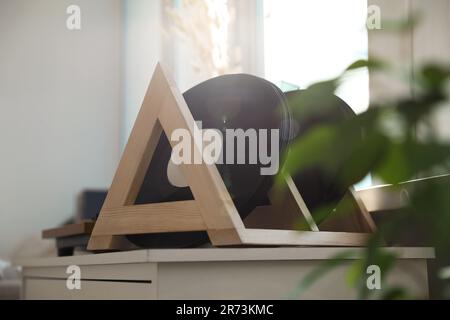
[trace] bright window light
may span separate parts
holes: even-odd
[[[367,14],[367,1],[361,0],[347,0],[343,1],[329,0],[264,0],[264,44],[265,78],[277,84],[291,84],[304,89],[314,82],[330,79],[337,76],[354,61],[360,59],[368,59],[368,40],[367,31],[365,27]],[[355,73],[348,77],[338,89],[336,93],[358,113],[365,111],[369,104],[369,78],[367,69]]]
[[[265,76],[268,80],[279,85],[284,89],[291,87],[298,87],[303,89],[316,82],[330,79],[339,75],[354,61],[368,58],[368,36],[366,27],[367,11],[367,0],[347,0],[343,1],[329,0],[264,0],[264,54]],[[366,111],[369,106],[369,77],[368,70],[359,70],[346,77],[336,92],[357,114]],[[369,176],[355,186],[356,190],[372,185],[372,180]]]

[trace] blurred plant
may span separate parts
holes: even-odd
[[[439,140],[428,120],[436,110],[446,106],[450,100],[450,67],[436,64],[428,64],[419,69],[414,81],[415,93],[413,97],[406,97],[381,105],[372,105],[369,110],[339,124],[316,127],[295,142],[288,154],[278,180],[281,186],[282,177],[287,174],[293,175],[313,165],[318,165],[325,171],[336,177],[337,182],[345,186],[356,184],[369,174],[388,184],[398,187],[400,183],[435,172],[437,168],[443,168],[448,172],[448,163],[450,159],[450,144]],[[408,231],[408,227],[416,224],[423,227],[427,245],[435,247],[439,253],[450,253],[450,184],[435,179],[417,186],[409,196],[409,203],[387,222],[382,224],[369,240],[362,260],[356,262],[349,271],[348,280],[351,285],[358,288],[360,298],[369,298],[372,292],[367,289],[364,276],[368,265],[378,265],[383,271],[383,280],[395,264],[395,256],[382,248],[385,243],[393,243]],[[327,111],[322,108],[318,111],[317,106],[328,106],[324,98],[334,93],[341,80],[347,73],[360,68],[368,68],[372,71],[385,72],[389,70],[387,64],[374,60],[365,61],[361,60],[354,63],[339,77],[310,86],[296,99],[290,102],[296,115],[303,118],[310,116],[315,113]],[[343,257],[338,257],[306,277],[299,286],[295,296],[301,293],[324,273],[340,264],[349,261]],[[382,298],[407,298],[409,293],[401,288],[388,288]],[[312,214],[319,223],[327,219],[333,211],[332,208],[323,208]],[[426,126],[428,134],[419,137],[416,130],[420,126]],[[354,134],[356,128],[361,128],[364,135],[364,140]],[[444,274],[448,276],[448,270]]]
[[[229,26],[233,19],[233,9],[227,0],[181,0],[179,6],[175,7],[171,6],[166,6],[166,12],[170,21],[173,25],[172,31],[187,45],[190,51],[191,58],[189,59],[195,71],[208,77],[212,77],[236,72],[240,64],[238,57],[234,53],[238,51],[236,48],[230,48],[228,36]]]

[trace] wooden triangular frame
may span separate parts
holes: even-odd
[[[114,250],[131,248],[124,235],[192,231],[207,231],[211,243],[216,246],[241,245],[284,245],[293,246],[300,245],[323,246],[363,246],[367,237],[367,232],[373,231],[374,225],[369,215],[362,210],[366,233],[319,231],[292,180],[287,177],[288,196],[293,206],[294,214],[301,214],[308,221],[311,231],[301,231],[273,229],[254,229],[247,226],[241,218],[223,181],[215,165],[202,164],[182,165],[181,169],[190,188],[195,200],[141,205],[133,205],[138,193],[160,137],[164,131],[168,137],[176,129],[186,129],[194,136],[195,121],[183,97],[161,64],[158,64],[154,73],[136,121],[107,196],[93,230],[88,246],[88,250]],[[194,140],[193,152],[201,155],[202,149]]]

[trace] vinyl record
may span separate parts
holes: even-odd
[[[290,114],[284,95],[276,86],[265,80],[254,76],[242,74],[217,77],[202,83],[187,91],[183,96],[195,120],[202,121],[202,129],[219,129],[223,136],[223,146],[227,145],[226,129],[255,129],[258,133],[260,129],[268,129],[269,136],[267,140],[270,145],[270,129],[279,129],[279,151],[280,156],[287,146],[290,134]],[[189,187],[183,187],[183,180],[179,173],[169,162],[171,154],[171,148],[167,137],[162,135],[157,146],[138,195],[135,204],[141,204],[188,200],[194,199]],[[250,148],[246,147],[246,164],[237,164],[237,153],[235,148],[234,157],[234,164],[218,164],[217,167],[239,213],[243,219],[257,206],[267,204],[266,194],[272,185],[274,176],[262,176],[260,169],[265,166],[258,160],[257,164],[248,164]],[[175,248],[197,246],[207,241],[206,232],[179,232],[177,233],[134,235],[127,237],[134,243],[141,247]],[[224,146],[223,159],[226,159],[227,150]]]
[[[309,131],[322,125],[334,125],[356,116],[355,112],[351,108],[348,104],[338,97],[332,94],[324,94],[319,99],[312,101],[309,99],[302,99],[303,90],[298,90],[285,93],[291,108],[302,108],[314,112],[291,112],[292,118],[293,142],[298,139],[305,136]],[[312,166],[293,176],[294,182],[308,207],[311,212],[322,207],[336,205],[344,196],[351,185],[345,185],[336,181],[336,173],[333,174],[327,173],[321,168],[317,166]],[[363,137],[361,129],[356,129],[353,135]],[[301,99],[302,103],[298,103]]]

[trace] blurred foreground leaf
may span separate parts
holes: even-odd
[[[349,251],[344,251],[326,260],[316,268],[305,276],[298,285],[289,297],[289,298],[294,299],[298,298],[308,289],[322,277],[335,268],[349,263],[349,259],[354,258],[355,252],[351,250],[347,250]]]
[[[442,279],[450,279],[450,267],[449,267],[442,269],[439,273],[439,277]]]
[[[276,186],[281,187],[284,175],[289,174],[293,176],[312,167],[318,167],[338,184],[347,187],[356,184],[370,173],[385,183],[401,188],[403,182],[423,176],[440,168],[447,168],[450,161],[450,143],[437,140],[436,135],[418,136],[417,129],[419,125],[430,125],[428,120],[437,108],[450,105],[449,97],[450,67],[431,63],[419,69],[414,78],[414,95],[408,96],[391,101],[384,106],[371,106],[369,110],[350,119],[337,123],[313,126],[304,132],[292,145],[289,152],[283,156],[286,160],[276,180]],[[421,183],[408,192],[407,205],[399,210],[380,225],[367,244],[362,258],[354,262],[347,274],[347,280],[350,285],[357,288],[361,299],[369,299],[373,294],[365,283],[367,266],[372,265],[380,266],[383,282],[395,264],[396,256],[382,248],[388,244],[392,244],[411,232],[411,225],[418,225],[423,231],[424,245],[436,247],[437,252],[450,254],[450,178]],[[302,118],[325,114],[334,108],[331,97],[346,73],[363,68],[371,70],[385,70],[387,64],[374,60],[358,60],[349,66],[341,77],[321,82],[311,86],[289,102],[296,117]],[[326,262],[306,276],[293,294],[298,296],[328,272],[347,262],[352,254],[351,250]],[[352,213],[352,204],[344,199],[341,203],[324,206],[312,213],[315,221],[320,224],[334,217]],[[398,287],[384,289],[383,299],[400,299],[411,298],[406,291]],[[407,31],[416,22],[415,18],[396,26]],[[443,269],[444,278],[449,278],[450,270]]]

